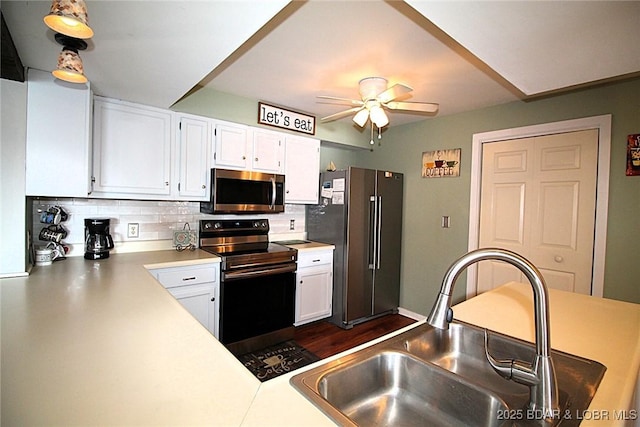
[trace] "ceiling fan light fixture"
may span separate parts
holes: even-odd
[[[86,83],[87,79],[84,74],[82,61],[77,51],[78,50],[64,46],[58,57],[58,64],[57,69],[52,72],[53,76],[62,80],[73,83]]]
[[[370,108],[369,113],[372,122],[379,128],[386,126],[390,122],[386,114],[383,109],[380,105],[375,105]]]
[[[82,39],[87,39],[93,37],[94,33],[88,24],[88,16],[86,4],[84,0],[53,0],[49,14],[44,17],[44,21],[47,26],[56,32],[72,37]]]
[[[367,120],[369,117],[369,110],[365,108],[364,108],[359,111],[356,114],[353,118],[353,120],[358,126],[362,127],[366,124]]]

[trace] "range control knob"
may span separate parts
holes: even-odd
[[[219,229],[223,226],[222,225],[220,222],[216,222],[216,224],[215,222],[213,226],[214,228],[215,229]]]

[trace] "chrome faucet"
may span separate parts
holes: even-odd
[[[466,254],[454,262],[445,274],[439,295],[427,319],[427,323],[438,329],[448,329],[449,325],[453,318],[451,307],[452,292],[454,284],[460,273],[470,265],[483,260],[496,260],[506,262],[518,268],[528,279],[533,289],[534,296],[535,340],[536,355],[531,363],[515,360],[497,360],[488,353],[488,337],[485,329],[485,352],[488,362],[499,375],[529,387],[530,391],[529,409],[539,418],[541,413],[545,419],[559,416],[558,392],[554,367],[550,352],[550,335],[548,297],[546,285],[539,270],[525,258],[513,252],[496,248],[486,248],[472,251]]]

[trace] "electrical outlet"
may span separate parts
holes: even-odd
[[[128,223],[127,232],[127,237],[130,238],[138,238],[139,236],[139,223]]]
[[[295,219],[291,219],[290,222],[290,230],[295,230]]]

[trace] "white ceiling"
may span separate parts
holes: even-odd
[[[358,80],[370,76],[383,76],[392,83],[401,82],[415,88],[409,101],[439,102],[441,116],[626,76],[637,76],[640,71],[640,2],[580,1],[406,1],[294,1],[281,0],[257,1],[88,1],[89,19],[95,34],[81,57],[95,94],[168,108],[198,85],[324,117],[348,107],[319,101],[318,94],[358,98]],[[45,70],[54,68],[60,47],[53,39],[53,33],[41,20],[49,10],[50,1],[1,1],[2,11],[24,65]],[[423,120],[430,115],[390,113],[391,125]]]

